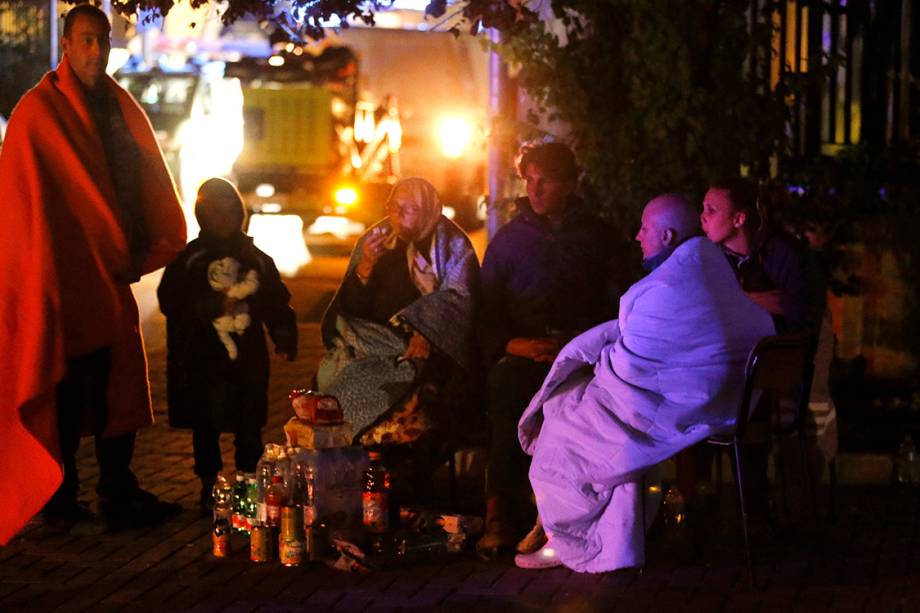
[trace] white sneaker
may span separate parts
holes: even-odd
[[[526,554],[533,553],[543,547],[548,540],[543,527],[540,517],[538,515],[535,524],[531,530],[516,546],[517,553]]]
[[[514,560],[517,567],[528,569],[544,569],[561,566],[562,563],[552,545],[552,541],[548,541],[543,547],[533,553],[525,554],[517,554]]]

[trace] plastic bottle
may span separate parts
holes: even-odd
[[[218,475],[212,490],[213,506],[212,543],[212,552],[215,557],[227,557],[230,552],[230,540],[231,522],[233,511],[233,492],[230,484],[223,475]]]
[[[231,529],[230,525],[226,519],[215,519],[212,534],[212,552],[215,557],[223,558],[230,556],[231,546],[231,541],[230,537]]]
[[[894,465],[895,480],[898,485],[920,485],[920,460],[918,460],[917,450],[910,434],[905,436],[899,446],[897,454],[895,458]]]
[[[258,483],[254,475],[247,478],[247,493],[246,498],[245,521],[243,527],[245,531],[251,533],[252,526],[257,522],[259,499],[259,490]]]
[[[258,489],[258,496],[256,510],[256,519],[263,525],[267,524],[267,511],[265,501],[265,494],[272,483],[274,462],[265,462],[260,464],[257,470],[256,478]]]
[[[214,503],[213,510],[213,517],[215,524],[220,520],[225,522],[229,527],[232,514],[232,489],[229,483],[223,475],[218,475],[212,490],[212,494]]]
[[[247,487],[245,474],[241,472],[237,472],[236,479],[232,492],[232,505],[233,507],[231,519],[231,526],[234,531],[242,531],[245,523]]]
[[[375,534],[381,534],[387,532],[390,524],[389,517],[390,474],[387,468],[381,464],[380,453],[371,451],[368,455],[370,462],[364,474],[362,496],[362,507],[363,525],[368,532]]]
[[[282,475],[276,475],[272,478],[272,482],[265,493],[264,499],[266,512],[266,525],[276,528],[280,527],[281,521],[281,510],[285,505],[287,501],[287,497],[284,490],[283,479]]]

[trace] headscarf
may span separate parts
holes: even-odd
[[[425,179],[413,177],[401,180],[394,186],[386,203],[388,211],[397,193],[409,194],[415,204],[419,205],[419,224],[421,229],[407,249],[407,262],[411,278],[423,296],[429,294],[438,286],[438,271],[435,257],[436,251],[436,237],[433,232],[441,217],[442,203],[435,187]],[[416,246],[430,236],[432,237],[426,258]],[[395,248],[397,237],[395,231],[384,246],[389,249]]]

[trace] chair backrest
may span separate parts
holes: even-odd
[[[816,337],[810,333],[798,333],[765,337],[750,352],[746,367],[743,393],[736,424],[736,436],[741,437],[751,414],[751,404],[755,391],[763,392],[763,398],[775,408],[780,408],[783,414],[775,410],[771,412],[772,430],[777,434],[786,434],[796,431],[801,425],[806,415],[814,369],[814,357],[816,349]]]

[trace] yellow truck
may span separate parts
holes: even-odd
[[[318,57],[296,50],[261,58],[246,58],[226,64],[225,77],[240,79],[243,95],[243,145],[233,170],[241,191],[252,210],[261,213],[297,213],[309,224],[321,215],[343,215],[366,224],[382,217],[385,198],[399,171],[400,130],[398,113],[392,101],[379,105],[359,100],[357,92],[357,60],[347,47],[328,47]]]

